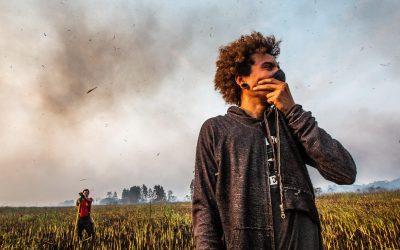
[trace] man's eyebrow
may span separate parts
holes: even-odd
[[[268,62],[264,62],[260,65],[263,66],[272,66],[270,65],[274,66],[278,66],[279,65],[275,62],[271,61],[266,61]]]

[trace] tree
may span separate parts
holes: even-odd
[[[184,199],[186,201],[190,201],[193,199],[189,196],[191,195],[186,195]]]
[[[138,186],[134,186],[130,188],[128,196],[128,202],[132,204],[133,203],[138,203],[141,197],[141,188]]]
[[[107,191],[107,197],[103,199],[100,200],[100,204],[109,205],[114,204],[118,204],[118,198],[115,198],[116,194],[116,192],[114,192],[114,197],[113,194],[110,190],[108,193]]]
[[[141,189],[141,193],[142,197],[141,197],[143,201],[147,199],[148,197],[148,190],[147,186],[143,184]]]
[[[155,185],[153,189],[154,195],[154,201],[159,202],[166,201],[166,194],[163,187],[160,185]]]
[[[322,194],[322,189],[319,187],[315,188],[314,187],[314,192],[316,196],[318,196]]]
[[[155,198],[155,194],[153,190],[150,188],[148,190],[148,195],[147,196],[150,200],[150,201],[154,199]]]
[[[124,188],[122,192],[121,199],[121,200],[123,204],[127,204],[129,200],[128,199],[129,194],[129,190]]]
[[[112,196],[112,192],[110,191],[108,192],[107,193],[107,198],[110,198],[111,200]]]
[[[113,199],[118,200],[118,197],[116,192],[114,192]]]
[[[166,193],[168,194],[167,199],[168,202],[172,202],[176,201],[176,199],[177,197],[173,195],[173,191],[171,190],[170,190]]]

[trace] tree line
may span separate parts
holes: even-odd
[[[121,195],[121,198],[119,198],[117,192],[107,192],[106,198],[96,197],[95,199],[95,203],[98,204],[108,205],[113,204],[134,204],[148,202],[176,202],[178,198],[174,195],[172,190],[165,191],[164,187],[160,185],[156,185],[152,188],[148,188],[144,183],[142,186],[133,186],[129,188],[124,188]],[[193,195],[194,183],[192,178],[189,188],[190,188],[190,193],[183,198],[183,201],[191,201]],[[58,204],[64,206],[75,206],[75,200],[66,200]]]
[[[175,202],[177,199],[172,190],[165,191],[164,187],[161,185],[156,185],[152,188],[147,186],[144,184],[140,186],[133,186],[129,188],[124,188],[121,195],[121,197],[119,200],[117,193],[107,192],[107,197],[100,201],[101,204],[134,204],[148,202]]]

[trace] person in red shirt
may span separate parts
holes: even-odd
[[[79,193],[80,197],[79,199],[78,197],[76,204],[78,211],[77,226],[78,236],[81,241],[82,239],[83,230],[85,230],[86,231],[89,237],[95,238],[94,224],[92,219],[91,218],[91,209],[93,200],[89,195],[89,191],[88,189],[84,189],[83,191]]]

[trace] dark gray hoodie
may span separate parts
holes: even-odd
[[[350,154],[340,143],[319,127],[311,113],[303,110],[301,106],[296,104],[285,114],[272,108],[265,112],[264,120],[258,120],[248,116],[241,108],[234,106],[229,108],[227,114],[209,119],[203,124],[199,136],[196,153],[194,188],[192,212],[196,249],[275,249],[273,217],[275,213],[272,208],[271,193],[269,182],[269,174],[267,168],[266,141],[271,144],[275,143],[274,160],[278,170],[277,178],[279,185],[278,200],[282,222],[289,219],[287,215],[294,211],[306,214],[319,226],[319,216],[315,205],[313,187],[305,164],[316,168],[324,178],[339,184],[351,184],[355,181],[356,171],[356,166]],[[275,142],[269,134],[273,127],[276,134]]]

